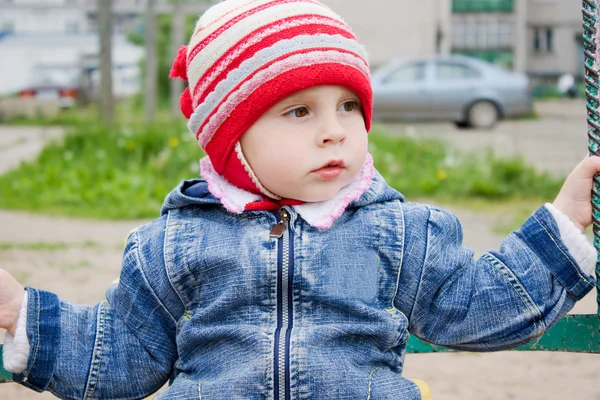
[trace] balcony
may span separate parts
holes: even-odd
[[[469,13],[492,12],[513,12],[514,8],[514,0],[452,0],[452,9],[453,13]]]

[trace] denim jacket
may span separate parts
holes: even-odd
[[[159,399],[420,399],[418,387],[401,375],[409,333],[436,344],[464,350],[487,351],[509,349],[539,337],[594,286],[593,278],[583,272],[564,244],[555,221],[548,209],[542,206],[520,228],[505,239],[499,251],[489,252],[474,260],[472,251],[463,247],[461,225],[454,215],[435,207],[407,202],[377,174],[370,187],[337,218],[330,229],[317,229],[306,222],[291,206],[277,211],[228,212],[209,191],[204,180],[183,181],[166,199],[160,218],[135,230],[127,240],[120,281],[108,288],[105,301],[93,306],[73,305],[48,292],[28,287],[27,334],[31,347],[26,370],[13,378],[36,391],[48,390],[64,399],[136,399],[148,396],[170,380],[170,388],[158,395]]]

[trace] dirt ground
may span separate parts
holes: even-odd
[[[0,267],[9,271],[24,284],[56,292],[62,297],[75,303],[94,303],[103,299],[105,288],[118,277],[123,237],[140,221],[120,222],[105,222],[78,220],[0,211],[0,242],[3,248],[0,252]],[[490,354],[463,353],[422,355],[408,355],[406,362],[405,376],[425,380],[430,386],[435,399],[453,400],[466,399],[532,399],[547,400],[571,398],[576,399],[600,399],[600,390],[596,379],[600,366],[600,358],[596,355],[502,352]],[[501,238],[490,231],[489,227],[497,221],[498,215],[482,214],[453,208],[465,226],[465,244],[479,252],[485,249],[497,248]],[[37,394],[15,384],[5,384],[0,387],[0,399],[30,400],[56,398],[50,394]],[[595,313],[595,300],[592,293],[579,303],[574,311],[580,313]]]
[[[119,274],[123,240],[130,230],[144,221],[104,222],[53,217],[0,210],[0,268],[6,269],[24,284],[58,293],[62,297],[74,303],[94,303],[103,299],[105,289]],[[502,352],[489,354],[455,353],[406,356],[405,376],[424,380],[429,384],[435,400],[484,399],[494,400],[507,399],[556,400],[566,398],[600,400],[600,388],[597,377],[600,370],[600,356],[559,353]],[[429,131],[428,135],[444,137],[465,149],[497,145],[497,151],[513,154],[523,154],[534,164],[552,173],[565,174],[585,153],[585,124],[581,104],[573,103],[548,103],[543,105],[542,119],[536,121],[504,122],[493,133],[477,132],[458,132],[449,124],[389,125],[390,130],[411,135]],[[465,245],[474,249],[479,254],[486,250],[497,249],[503,237],[493,233],[493,226],[503,219],[501,212],[482,213],[451,207],[462,221],[465,233]],[[0,171],[15,165],[14,158],[7,155],[21,152],[23,158],[39,147],[40,140],[32,134],[0,127]],[[0,399],[50,399],[55,397],[47,393],[37,394],[16,384],[0,385]],[[591,294],[575,306],[574,313],[596,313],[595,294]],[[53,138],[57,133],[53,131],[45,134]],[[23,149],[30,145],[30,152]],[[549,140],[540,140],[543,135]]]

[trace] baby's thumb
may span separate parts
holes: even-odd
[[[14,335],[14,333],[20,312],[24,297],[25,291],[24,287],[16,281],[16,279],[6,271],[0,268],[0,328],[5,329],[10,333]]]

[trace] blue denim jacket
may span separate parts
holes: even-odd
[[[318,230],[307,224],[291,207],[278,212],[256,211],[233,214],[226,211],[201,180],[185,181],[166,198],[161,217],[132,233],[125,248],[120,282],[107,288],[106,301],[94,306],[73,305],[48,292],[29,288],[27,332],[31,347],[27,370],[14,378],[28,387],[69,399],[134,399],[147,397],[170,379],[171,387],[157,398],[180,399],[420,399],[419,389],[401,375],[409,332],[433,343],[464,350],[489,351],[511,348],[538,337],[593,287],[593,279],[582,272],[560,239],[558,228],[550,213],[543,206],[503,241],[501,249],[474,260],[472,251],[463,247],[461,225],[454,215],[434,207],[407,202],[377,174],[370,188],[339,217],[330,229]]]

